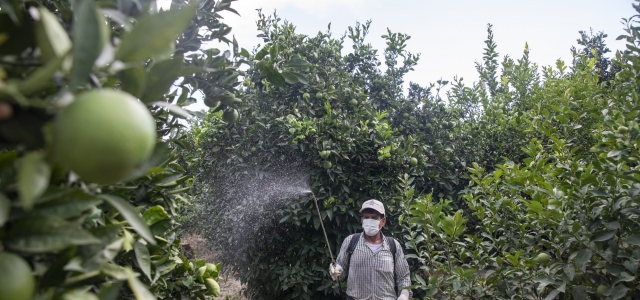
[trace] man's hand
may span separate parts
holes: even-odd
[[[329,272],[331,277],[333,281],[337,281],[340,276],[342,275],[343,271],[343,269],[339,264],[335,263],[331,263],[330,265]]]
[[[402,294],[396,299],[399,300],[409,300],[409,292],[408,290],[404,290],[400,293]]]

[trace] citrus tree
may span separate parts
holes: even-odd
[[[172,1],[170,8],[157,9],[155,1],[0,1],[0,145],[0,299],[131,299],[180,298],[201,299],[218,295],[220,291],[217,280],[221,265],[187,257],[180,247],[178,214],[190,199],[188,193],[193,180],[186,172],[190,165],[190,157],[178,155],[191,141],[185,137],[185,119],[199,114],[182,108],[195,102],[197,95],[215,96],[236,91],[241,73],[238,68],[244,61],[241,54],[247,52],[228,36],[231,27],[221,22],[220,12],[234,12],[228,0]],[[237,115],[240,101],[216,106],[227,114]],[[227,43],[230,50],[224,51],[211,47],[212,42]]]
[[[626,35],[619,37],[627,41],[627,51],[616,53],[616,58],[604,64],[595,52],[574,51],[574,62],[570,71],[560,60],[554,68],[543,68],[543,80],[534,80],[527,97],[517,98],[514,104],[498,108],[506,124],[513,123],[515,142],[523,146],[521,154],[493,167],[475,163],[468,168],[470,176],[469,186],[461,192],[468,211],[459,210],[448,199],[438,199],[431,194],[409,198],[410,208],[403,216],[406,246],[414,251],[408,256],[421,266],[413,277],[416,291],[429,299],[449,299],[457,297],[483,299],[637,299],[637,274],[638,235],[636,190],[637,182],[637,89],[638,32],[633,19],[627,21]],[[486,89],[495,97],[503,94],[507,85],[515,87],[528,81],[515,81],[504,75],[502,83],[487,81],[482,72],[490,75],[491,55],[487,55],[479,70]],[[485,114],[489,117],[494,109],[489,107]],[[603,71],[621,70],[613,75]],[[508,64],[503,64],[503,71],[508,70]]]

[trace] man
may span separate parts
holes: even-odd
[[[361,223],[365,232],[351,235],[344,240],[335,264],[330,265],[330,275],[334,281],[341,280],[348,274],[347,287],[347,292],[348,299],[361,300],[407,300],[411,298],[410,291],[403,289],[411,284],[408,264],[404,257],[401,246],[395,239],[385,238],[381,231],[386,222],[384,205],[379,201],[372,199],[364,202],[361,209]],[[395,243],[395,259],[392,254],[393,250],[391,243]],[[352,245],[352,239],[358,239],[353,241],[355,245]]]

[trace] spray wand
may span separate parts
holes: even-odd
[[[333,263],[335,263],[334,257],[333,257],[331,249],[326,232],[325,228],[323,224],[323,220],[321,216],[318,204],[317,199],[315,195],[312,191],[309,191],[309,192],[313,197],[319,219],[324,235],[327,246],[329,250],[332,262]]]
[[[335,263],[335,260],[332,254],[331,248],[328,239],[323,223],[323,220],[321,216],[318,204],[317,199],[314,193],[310,190],[309,192],[312,196],[315,204],[319,219],[323,232],[327,246],[329,250],[330,255],[332,263]],[[342,295],[342,286],[340,281],[338,281],[340,295]]]

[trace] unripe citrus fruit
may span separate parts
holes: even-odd
[[[216,108],[220,103],[219,101],[215,101],[214,99],[208,97],[204,99],[204,104],[209,107],[212,108]]]
[[[624,126],[620,126],[619,128],[618,126],[617,132],[621,134],[625,134],[629,132],[629,131],[628,127]]]
[[[536,260],[537,258],[538,263],[543,264],[541,265],[546,265],[550,260],[550,255],[546,253],[540,253],[539,255],[538,253]]]
[[[329,157],[330,153],[329,151],[322,151],[318,154],[320,154],[321,158],[325,159]]]
[[[79,175],[84,180],[101,184],[111,184],[124,179],[151,154],[156,142],[156,127],[154,119],[146,107],[130,94],[115,90],[95,90],[80,94],[75,101],[61,111],[55,120],[53,126],[53,150],[54,156],[59,163]]]
[[[412,157],[410,160],[410,165],[412,166],[416,166],[418,164],[418,160],[417,159]]]
[[[350,101],[350,105],[355,106],[359,103],[358,102],[356,99],[351,99]]]
[[[32,274],[32,270],[26,261],[17,255],[4,252],[5,253],[0,253],[0,300],[27,300],[32,298],[35,290],[35,280]]]
[[[217,273],[218,271],[217,266],[214,264],[210,263],[206,263],[206,271],[209,273]]]
[[[319,93],[316,94],[316,98],[322,98],[323,96],[323,94],[319,92]]]
[[[603,285],[599,285],[597,288],[597,294],[600,296],[605,296],[604,294],[607,288],[607,286]]]
[[[256,152],[257,150],[257,148],[256,147],[252,147],[251,150],[251,152]]]
[[[304,93],[303,95],[303,99],[308,100],[310,98],[310,94],[308,93]]]
[[[230,123],[231,123],[235,122],[238,118],[238,113],[236,109],[228,109],[223,112],[222,118],[225,122]]]
[[[226,105],[229,105],[233,103],[235,99],[235,97],[231,94],[228,93],[224,93],[212,98],[213,101],[218,101]]]
[[[324,161],[323,166],[326,169],[330,169],[332,167],[332,163],[329,161]]]
[[[210,278],[206,278],[204,283],[208,291],[208,294],[211,295],[215,297],[219,296],[220,292],[220,287],[218,283],[214,280]]]
[[[437,283],[438,277],[437,275],[431,275],[429,278],[429,284],[433,284]]]

